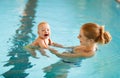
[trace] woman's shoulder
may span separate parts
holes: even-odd
[[[87,52],[85,53],[93,51],[91,47],[83,46],[77,46],[72,50],[77,53],[80,52]]]
[[[73,52],[76,53],[82,52],[87,48],[84,46],[77,46],[73,48]]]

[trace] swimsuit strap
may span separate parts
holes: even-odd
[[[91,50],[82,50],[85,52],[89,52],[93,50]],[[95,49],[92,51],[97,51],[98,49],[96,46]]]

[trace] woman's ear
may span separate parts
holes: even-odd
[[[92,39],[89,40],[92,42],[94,42],[94,40]]]
[[[91,38],[91,42],[95,43],[94,42],[96,41],[92,39]]]
[[[90,43],[94,43],[94,40],[93,39],[89,39],[88,42]]]

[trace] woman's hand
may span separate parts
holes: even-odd
[[[48,48],[49,51],[50,49],[51,53],[56,54],[58,53],[58,51],[52,48]]]

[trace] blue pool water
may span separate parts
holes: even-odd
[[[0,42],[0,78],[53,78],[120,78],[120,45],[120,4],[118,3],[114,0],[1,0],[0,5],[0,37],[1,35]],[[51,33],[52,33],[51,37],[53,41],[60,43],[67,46],[72,46],[79,45],[79,41],[77,38],[78,32],[79,34],[79,29],[81,25],[87,22],[93,22],[97,23],[101,25],[105,25],[106,30],[110,32],[112,36],[112,40],[109,44],[105,45],[99,45],[99,49],[96,54],[96,55],[90,58],[86,59],[79,59],[75,61],[78,61],[74,63],[72,62],[65,62],[61,61],[61,59],[56,56],[52,54],[47,50],[46,51],[50,58],[45,57],[41,55],[38,51],[37,53],[38,57],[41,57],[38,59],[32,58],[28,52],[23,49],[24,46],[32,42],[37,36],[37,26],[40,21],[46,21],[50,24],[51,28]],[[62,49],[58,49],[58,50],[62,52]],[[69,59],[72,61],[75,59]]]

